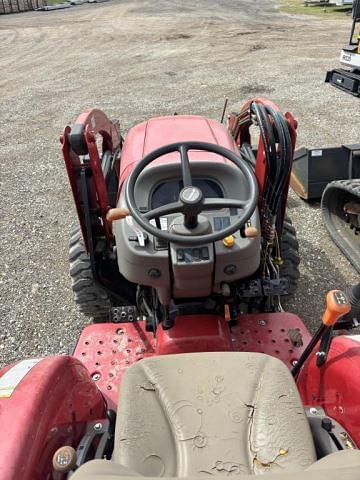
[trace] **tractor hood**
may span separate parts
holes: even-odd
[[[135,164],[146,155],[155,150],[165,145],[185,141],[199,141],[217,144],[237,153],[237,146],[225,126],[214,120],[210,120],[204,117],[191,115],[175,115],[162,117],[153,118],[133,127],[129,132],[124,143],[121,160],[120,175],[120,185],[127,178]],[[192,160],[212,160],[214,161],[228,163],[229,161],[222,157],[213,153],[190,151],[188,157]],[[153,163],[166,163],[179,161],[179,153],[171,153],[162,157],[157,161]]]

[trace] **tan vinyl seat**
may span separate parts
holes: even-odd
[[[116,428],[115,445],[112,461],[100,460],[89,462],[81,467],[72,478],[76,480],[114,480],[129,476],[145,477],[194,477],[220,475],[236,475],[245,480],[257,474],[267,474],[269,480],[329,480],[341,478],[348,480],[360,480],[360,451],[342,451],[316,461],[314,445],[308,422],[294,381],[288,369],[279,359],[256,353],[232,353],[218,352],[160,356],[143,360],[129,368],[122,381]]]
[[[161,356],[141,361],[130,368],[123,379],[119,404],[113,460],[145,476],[158,476],[181,477],[195,475],[226,475],[230,472],[249,473],[261,473],[268,470],[303,469],[315,462],[316,458],[311,432],[296,386],[289,371],[281,361],[267,355],[251,353],[220,352]]]
[[[304,471],[296,472],[288,472],[271,474],[265,475],[268,480],[360,480],[360,452],[357,450],[343,450],[326,457],[317,462]],[[138,480],[144,479],[131,472],[128,472],[119,465],[111,461],[101,460],[94,460],[83,465],[71,478],[73,480],[126,480],[130,476],[137,476]],[[240,480],[253,480],[253,475],[241,475]],[[188,480],[196,480],[198,477],[189,477]]]
[[[248,475],[273,473],[275,478],[281,479],[284,472],[299,472],[317,466],[314,445],[308,422],[294,381],[288,369],[280,360],[263,354],[250,353],[220,352],[161,356],[143,360],[129,368],[122,381],[115,436],[115,445],[112,461],[94,461],[84,465],[72,476],[74,480],[90,480],[113,479],[128,476],[165,477],[193,477],[215,475],[239,475],[246,479]],[[310,478],[308,474],[299,477],[288,476],[283,478]]]

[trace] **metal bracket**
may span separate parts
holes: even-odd
[[[107,418],[91,422],[88,424],[86,433],[82,438],[77,448],[77,468],[86,462],[86,461],[94,459],[106,459],[110,460],[113,450],[116,415],[114,411],[108,409],[107,414]],[[99,440],[97,443],[93,441],[99,436]]]
[[[241,283],[238,289],[239,296],[243,298],[267,297],[274,296],[284,295],[288,294],[289,284],[288,279],[284,278],[280,278],[278,279],[273,279],[253,280],[246,282]]]
[[[318,459],[337,451],[351,449],[349,450],[357,449],[355,442],[351,438],[350,436],[338,422],[327,416],[323,408],[318,406],[313,406],[311,407],[305,407],[305,412],[308,419],[314,440]]]
[[[91,218],[90,210],[89,205],[88,191],[88,187],[86,175],[87,175],[85,168],[80,171],[80,176],[81,192],[83,200],[83,207],[85,228],[86,236],[85,240],[87,247],[89,255],[92,272],[95,281],[98,277],[95,262],[94,246],[93,241]]]
[[[115,307],[111,309],[110,314],[110,320],[115,323],[128,323],[136,321],[139,317],[139,313],[136,307],[137,306],[118,306],[120,307]]]
[[[316,364],[319,369],[322,366],[326,363],[331,344],[333,336],[333,327],[331,326],[324,333],[320,343],[320,347],[318,352],[316,352]]]

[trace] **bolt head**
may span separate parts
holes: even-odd
[[[237,269],[237,267],[235,265],[231,264],[229,265],[227,265],[224,269],[224,273],[227,275],[232,275],[236,273]]]
[[[100,380],[101,376],[99,373],[96,373],[92,375],[92,379],[95,381],[96,381]]]
[[[102,423],[98,422],[100,423],[96,423],[93,428],[94,428],[95,431],[98,431],[102,429]]]
[[[148,274],[150,278],[152,278],[156,279],[161,277],[161,273],[160,270],[159,270],[155,268],[152,268],[148,270]]]
[[[318,409],[314,407],[310,408],[310,413],[313,415],[318,415],[319,413]]]
[[[258,324],[262,326],[265,326],[267,323],[267,321],[265,320],[259,320]]]

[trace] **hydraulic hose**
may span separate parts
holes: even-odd
[[[264,226],[267,233],[267,239],[271,244],[274,237],[274,231],[276,220],[281,214],[281,203],[291,170],[292,162],[292,143],[287,121],[282,115],[271,107],[253,101],[250,108],[252,113],[256,117],[256,122],[259,127],[260,133],[264,147],[265,158],[267,171],[267,176],[265,180],[263,195],[263,207],[262,218],[264,218]],[[246,146],[243,150],[247,157],[249,157],[249,153]]]

